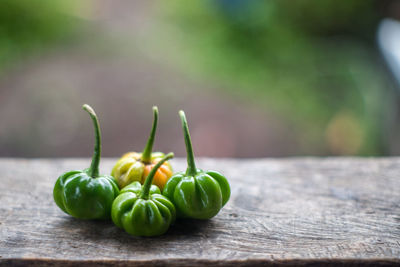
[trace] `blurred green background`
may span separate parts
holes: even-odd
[[[151,107],[156,104],[160,110],[160,122],[155,148],[164,152],[173,151],[184,157],[184,145],[177,113],[180,108],[186,110],[193,139],[195,153],[200,156],[231,157],[362,155],[396,155],[400,153],[398,133],[398,85],[394,80],[376,44],[377,27],[384,17],[400,18],[400,1],[356,0],[341,1],[327,0],[316,1],[304,0],[210,0],[130,1],[2,0],[0,6],[0,157],[45,157],[90,156],[93,145],[92,122],[80,108],[83,103],[92,104],[99,116],[103,134],[103,156],[118,156],[129,150],[142,151],[151,125]]]

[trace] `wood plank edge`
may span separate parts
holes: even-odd
[[[0,266],[75,266],[79,265],[90,266],[169,266],[191,266],[195,267],[200,266],[318,266],[339,266],[400,266],[400,258],[396,258],[382,259],[378,258],[374,259],[330,259],[326,258],[318,259],[286,259],[282,260],[268,259],[225,260],[215,260],[193,259],[171,259],[149,260],[116,260],[112,259],[96,260],[67,260],[63,259],[31,258],[0,258]]]

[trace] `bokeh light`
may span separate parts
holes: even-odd
[[[196,155],[215,157],[251,157],[317,155],[396,155],[400,153],[399,126],[399,82],[395,66],[400,63],[391,49],[393,40],[400,40],[399,20],[400,6],[397,1],[358,0],[340,1],[243,0],[145,1],[85,1],[47,0],[36,3],[26,0],[2,0],[0,6],[0,157],[58,157],[91,156],[93,144],[91,121],[81,109],[82,104],[87,103],[94,107],[99,116],[103,135],[103,155],[117,157],[128,151],[142,151],[151,127],[152,106],[157,105],[161,113],[154,150],[174,151],[177,156],[186,155],[177,111],[184,109],[188,118]],[[387,30],[391,38],[386,42]]]

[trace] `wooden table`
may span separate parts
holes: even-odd
[[[400,265],[400,158],[295,158],[283,159],[236,160],[232,159],[199,159],[197,163],[199,168],[220,170],[229,178],[233,195],[225,208],[215,217],[209,221],[180,220],[163,236],[151,238],[139,238],[130,236],[109,221],[87,221],[75,219],[63,213],[53,202],[52,191],[56,179],[62,172],[72,169],[82,169],[89,166],[89,159],[0,159],[0,265],[74,265],[79,264],[100,265],[173,266],[219,266],[290,265],[294,264],[311,265],[322,263],[333,266],[338,263],[349,265],[367,264],[371,266],[382,265]],[[109,172],[116,159],[104,159],[101,163],[102,172]],[[173,159],[174,170],[184,170],[185,159]]]

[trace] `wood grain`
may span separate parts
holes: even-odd
[[[341,264],[354,266],[362,264],[386,266],[400,264],[400,158],[294,158],[290,159],[235,160],[231,159],[199,159],[197,163],[199,168],[219,170],[228,177],[232,188],[232,196],[226,207],[215,217],[209,221],[180,220],[163,236],[152,238],[139,238],[130,236],[107,221],[87,221],[75,219],[63,213],[53,202],[52,190],[58,175],[68,170],[85,168],[89,166],[89,159],[26,160],[22,159],[0,159],[0,265],[36,265],[41,266],[86,264],[90,266],[100,264],[104,266],[112,265],[193,266],[216,265],[220,266],[289,265]],[[116,159],[102,159],[101,170],[108,173]],[[185,160],[175,159],[171,162],[176,170],[184,170]]]

